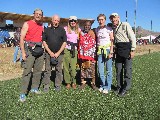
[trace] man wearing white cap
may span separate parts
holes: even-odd
[[[130,25],[129,23],[125,22],[120,22],[120,16],[117,14],[119,13],[112,13],[109,18],[113,25],[114,36],[115,52],[116,56],[115,60],[116,66],[116,73],[117,85],[117,89],[116,93],[120,96],[125,96],[127,92],[131,87],[132,73],[132,60],[135,54],[136,42],[136,38],[131,26]],[[124,83],[123,81],[124,78]]]

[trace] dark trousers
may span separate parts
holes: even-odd
[[[47,53],[46,52],[45,66],[45,71],[43,80],[43,84],[49,86],[50,84],[51,71],[53,66],[51,64],[50,60],[51,58],[49,54]],[[61,55],[56,59],[58,59],[58,63],[59,64],[55,65],[56,75],[55,82],[55,86],[60,86],[62,82],[63,79],[62,74],[62,69],[63,55]]]
[[[129,90],[131,88],[132,74],[132,59],[130,58],[125,58],[118,55],[116,55],[115,63],[116,67],[116,73],[117,87],[123,89]]]
[[[38,89],[38,88],[40,84],[40,82],[42,71],[43,66],[44,62],[44,57],[43,55],[39,57],[36,57],[32,56],[31,52],[29,51],[27,52],[28,56],[26,60],[27,61],[23,61],[23,68],[24,68],[22,76],[22,82],[21,93],[26,94],[27,92],[28,87],[31,77],[32,73],[32,69],[33,67],[33,71],[32,84],[31,89]]]

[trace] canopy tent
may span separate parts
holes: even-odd
[[[156,37],[152,35],[147,35],[149,36],[142,37],[140,38],[144,40],[148,40],[149,42],[153,42],[151,41],[154,40]]]
[[[141,37],[141,39],[151,39],[152,40],[156,38],[156,37],[152,35],[148,35],[150,36]]]
[[[20,14],[14,13],[4,12],[0,12],[0,23],[3,23],[5,19],[6,20],[12,20],[14,24],[15,23],[22,23],[20,22],[24,23],[22,22],[29,20],[33,18],[33,15]],[[80,27],[84,26],[85,21],[88,20],[92,22],[90,23],[94,23],[94,19],[78,19],[78,20]],[[60,21],[61,19],[60,25],[65,26],[63,25],[67,25],[68,19],[69,18],[61,18]],[[43,18],[43,22],[46,23],[50,23],[51,21],[51,17],[48,17],[44,16]]]

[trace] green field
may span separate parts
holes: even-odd
[[[53,89],[48,93],[43,94],[39,95],[35,95],[29,94],[25,103],[21,103],[18,101],[19,97],[20,79],[13,80],[0,82],[0,120],[160,120],[160,53],[145,54],[147,55],[139,56],[135,57],[133,64],[133,81],[132,88],[127,96],[123,98],[118,97],[112,92],[106,95],[102,94],[97,91],[93,91],[89,86],[85,90],[81,91],[79,89],[75,90],[66,90],[64,86],[62,86],[62,91],[58,92],[54,91]],[[113,85],[116,85],[115,76],[113,80]]]

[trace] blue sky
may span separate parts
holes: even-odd
[[[130,26],[134,26],[134,12],[135,8],[137,11],[136,22],[136,26],[140,26],[144,28],[144,29],[151,30],[151,19],[152,21],[152,31],[159,32],[160,32],[160,4],[160,0],[137,0],[137,8],[136,5],[136,0],[1,0],[0,3],[1,6],[0,9],[1,12],[10,12],[22,14],[27,14],[31,15],[32,14],[34,9],[36,8],[40,8],[44,11],[44,15],[49,17],[55,14],[59,15],[63,18],[68,18],[69,16],[74,15],[81,19],[82,18],[86,18],[95,19],[95,21],[92,27],[97,27],[98,25],[96,18],[97,18],[98,14],[102,13],[106,15],[107,19],[106,23],[110,22],[108,18],[109,16],[112,12],[116,12],[120,15],[121,21],[125,21],[126,19],[125,14],[127,10],[128,14],[128,22],[132,25]]]

